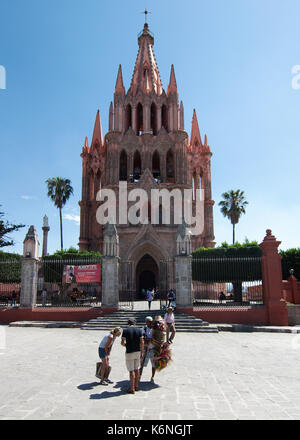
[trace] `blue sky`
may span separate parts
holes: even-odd
[[[137,35],[143,28],[144,18],[141,12],[146,7],[150,10],[149,25],[155,36],[154,49],[164,88],[168,85],[171,64],[174,64],[179,93],[185,107],[185,128],[190,133],[193,108],[196,109],[202,138],[206,132],[213,154],[212,163],[215,233],[217,245],[232,239],[232,226],[222,215],[217,205],[223,192],[230,189],[244,189],[249,205],[236,230],[237,239],[262,240],[268,227],[282,243],[281,248],[300,247],[299,225],[300,211],[299,197],[300,91],[292,87],[292,67],[300,64],[299,0],[212,0],[208,2],[196,0],[132,1],[116,0],[0,0],[0,65],[6,69],[6,90],[0,89],[0,146],[1,150],[0,203],[9,221],[26,223],[26,228],[12,235],[17,244],[5,250],[19,252],[28,226],[34,224],[42,242],[42,218],[47,213],[51,229],[49,235],[49,253],[59,248],[59,216],[46,195],[45,179],[62,175],[72,181],[74,193],[64,210],[64,246],[77,245],[79,236],[79,201],[81,197],[81,151],[86,134],[91,141],[96,112],[100,108],[103,132],[107,132],[109,104],[113,97],[118,65],[122,64],[125,87],[129,87],[138,48]]]

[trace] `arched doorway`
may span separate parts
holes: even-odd
[[[143,289],[147,290],[148,289],[157,288],[159,283],[159,270],[157,264],[153,258],[149,254],[145,254],[141,259],[137,265],[136,270],[136,283],[137,293],[140,298],[142,298],[141,293]]]

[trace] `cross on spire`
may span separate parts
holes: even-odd
[[[145,11],[141,12],[141,13],[145,14],[145,23],[147,23],[147,15],[152,13],[150,12],[145,8]]]

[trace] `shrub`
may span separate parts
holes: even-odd
[[[289,272],[292,268],[294,271],[294,275],[299,281],[300,279],[300,248],[292,248],[285,251],[281,250],[280,250],[279,254],[281,255],[282,259],[282,276],[284,280],[287,280],[290,276],[290,272]]]

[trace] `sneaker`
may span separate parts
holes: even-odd
[[[101,380],[99,384],[102,385],[107,386],[108,384],[103,380],[102,382]]]
[[[104,379],[105,382],[109,384],[113,384],[114,382],[109,379]]]

